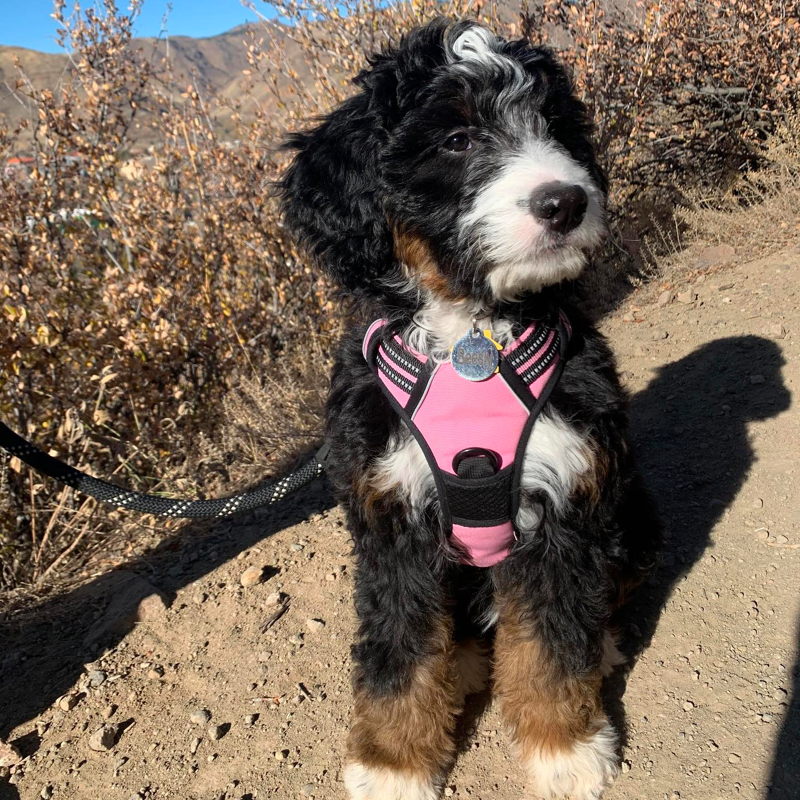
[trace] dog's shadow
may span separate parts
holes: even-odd
[[[791,395],[782,382],[781,369],[784,363],[780,348],[772,341],[752,335],[714,340],[677,361],[663,366],[654,380],[632,398],[631,431],[645,483],[655,497],[668,534],[661,566],[622,612],[618,620],[623,630],[623,648],[632,670],[638,655],[650,644],[663,609],[677,585],[703,555],[709,544],[712,530],[741,490],[755,458],[749,439],[748,424],[773,417],[790,407]],[[605,683],[606,708],[625,739],[626,728],[623,699],[627,676],[623,668]],[[764,377],[763,382],[750,382],[753,373]]]

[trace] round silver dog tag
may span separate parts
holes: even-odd
[[[451,353],[451,362],[455,371],[462,377],[471,381],[482,381],[492,376],[498,366],[499,358],[498,349],[495,343],[484,335],[480,330],[470,330],[470,332],[456,342]]]

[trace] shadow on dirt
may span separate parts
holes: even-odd
[[[6,739],[10,731],[52,707],[56,700],[74,686],[84,671],[84,665],[120,643],[138,621],[173,601],[178,590],[196,581],[272,534],[332,508],[334,501],[324,480],[303,489],[300,494],[274,509],[252,512],[239,518],[188,524],[145,556],[128,562],[121,568],[102,575],[69,594],[57,596],[0,623],[0,684],[1,688],[0,739]],[[18,797],[15,786],[0,782],[0,800]],[[27,735],[11,743],[28,750]]]
[[[658,624],[660,613],[680,582],[706,552],[714,526],[736,498],[755,460],[748,436],[749,423],[774,417],[789,407],[791,395],[782,382],[783,357],[780,348],[771,340],[753,336],[719,339],[701,347],[684,358],[662,367],[654,381],[632,398],[631,431],[646,484],[655,497],[668,534],[661,567],[624,610],[620,621],[625,632],[624,650],[634,658],[649,645]],[[606,703],[610,716],[625,735],[623,698],[625,675],[616,675],[606,685]],[[790,748],[788,739],[782,756],[785,763],[795,762],[794,776],[800,762],[796,747]],[[752,385],[749,378],[754,371],[766,378],[764,384]],[[775,799],[791,795],[775,794]]]

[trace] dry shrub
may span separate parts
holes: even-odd
[[[142,490],[184,495],[220,493],[271,473],[316,436],[331,343],[342,316],[328,284],[298,255],[284,235],[270,189],[287,158],[277,147],[285,131],[324,113],[353,91],[349,79],[368,54],[439,14],[476,17],[507,35],[554,43],[574,68],[578,89],[596,116],[602,157],[611,175],[618,255],[643,234],[648,203],[673,203],[678,184],[718,182],[729,174],[761,163],[762,143],[798,96],[800,37],[797,9],[785,3],[744,0],[657,0],[564,3],[547,0],[536,11],[458,0],[446,3],[419,0],[389,5],[370,0],[293,0],[276,6],[282,22],[265,20],[246,35],[248,89],[239,99],[207,97],[201,86],[176,86],[169,63],[131,43],[131,29],[142,0],[122,14],[112,0],[102,0],[101,8],[67,16],[63,1],[55,5],[63,43],[73,53],[71,68],[55,91],[37,90],[21,72],[16,95],[26,96],[33,112],[32,153],[36,163],[29,180],[0,173],[0,262],[8,266],[0,278],[0,361],[7,365],[6,382],[0,386],[0,415],[25,434],[72,463]],[[131,539],[122,554],[169,527],[100,507],[0,458],[0,587],[40,582],[58,570],[84,569],[91,555],[108,551],[109,534],[120,531]],[[0,163],[14,151],[20,132],[0,129]],[[235,141],[221,141],[214,119],[221,109],[235,129]],[[754,189],[767,173],[750,171],[747,185]],[[620,272],[618,257],[600,275]]]
[[[62,38],[73,52],[71,78],[55,91],[36,91],[21,75],[17,93],[26,92],[37,113],[32,149],[35,164],[28,180],[3,172],[0,176],[0,262],[7,266],[0,278],[0,359],[7,369],[0,393],[0,413],[5,420],[61,458],[102,475],[115,475],[136,489],[174,493],[214,492],[222,488],[219,479],[197,482],[191,466],[198,462],[201,431],[213,439],[220,423],[222,403],[243,375],[259,381],[299,338],[312,343],[336,330],[329,286],[302,261],[283,235],[270,194],[281,167],[271,149],[279,135],[265,124],[240,126],[237,144],[217,140],[209,104],[193,86],[178,93],[168,82],[168,67],[130,44],[131,26],[140,6],[134,2],[131,14],[120,14],[110,0],[101,16],[92,11],[68,18],[57,8]],[[12,462],[0,484],[2,582],[7,586],[41,578],[70,544],[92,506]],[[98,509],[88,529],[89,541],[111,530],[117,519]],[[15,137],[6,131],[0,139],[0,160],[11,151]],[[143,128],[158,143],[143,150],[136,145]]]
[[[713,193],[696,188],[686,189],[686,204],[678,209],[676,216],[682,225],[680,236],[661,234],[661,250],[670,251],[670,257],[664,266],[671,271],[684,270],[689,262],[686,251],[696,242],[732,245],[738,252],[747,252],[752,256],[764,256],[800,239],[800,111],[794,110],[766,139],[762,147],[759,165],[744,172],[724,194]]]

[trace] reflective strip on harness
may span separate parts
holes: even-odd
[[[500,370],[485,381],[468,381],[458,375],[449,362],[435,363],[406,345],[384,320],[373,321],[365,334],[363,352],[392,406],[415,436],[432,470],[439,497],[442,519],[451,541],[464,563],[489,568],[509,555],[515,539],[514,521],[518,508],[523,456],[534,423],[561,374],[565,351],[571,331],[565,316],[560,312],[547,321],[534,321],[519,338],[500,353]],[[481,478],[458,477],[453,460],[469,447],[489,452],[497,461],[497,473]]]

